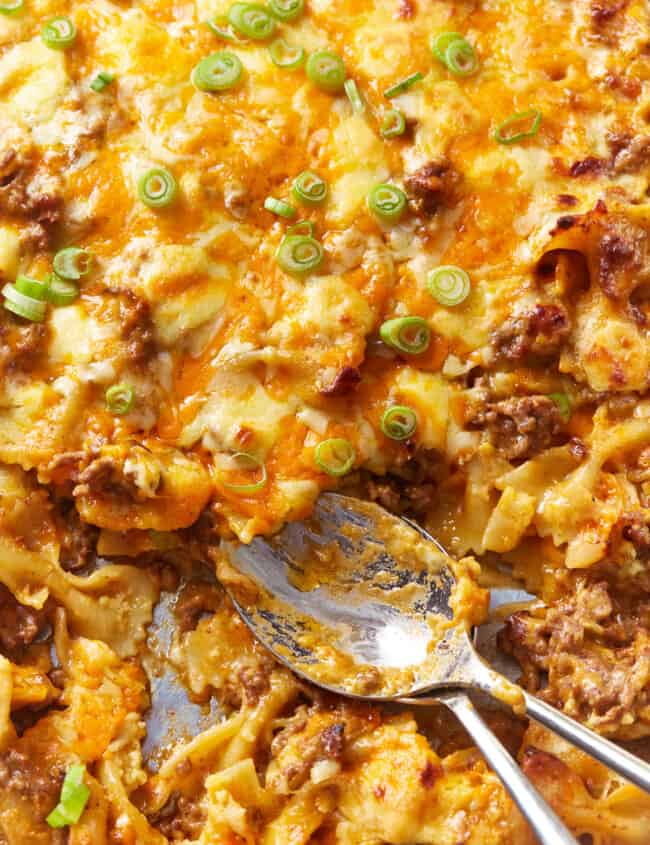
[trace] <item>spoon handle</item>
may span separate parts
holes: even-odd
[[[577,841],[523,773],[506,749],[492,732],[475,709],[467,694],[454,692],[437,694],[435,699],[429,699],[430,703],[441,701],[453,712],[473,739],[534,831],[541,845],[577,845]],[[427,699],[412,699],[420,704],[426,703]]]
[[[524,691],[527,715],[544,726],[587,753],[640,788],[650,793],[650,765],[612,742],[604,738],[532,695]]]

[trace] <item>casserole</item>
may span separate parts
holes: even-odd
[[[646,5],[635,0],[484,0],[305,0],[274,0],[269,7],[215,0],[9,0],[0,4],[0,267],[3,289],[0,418],[0,685],[0,842],[22,843],[353,843],[523,845],[531,838],[494,775],[452,723],[434,713],[429,742],[413,718],[326,698],[296,680],[254,643],[216,584],[190,575],[198,564],[218,573],[220,537],[246,541],[307,515],[321,490],[337,487],[414,516],[457,557],[472,556],[474,577],[483,585],[506,572],[540,599],[508,617],[502,643],[521,663],[526,687],[610,738],[639,741],[650,731],[649,673],[650,430],[648,317],[649,25]],[[528,775],[583,841],[607,845],[649,842],[649,799],[540,729],[493,714]],[[148,706],[147,629],[160,593],[177,592],[169,659],[198,701],[218,698],[224,717],[151,761],[143,761],[144,717]]]

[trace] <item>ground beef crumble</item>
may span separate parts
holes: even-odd
[[[591,581],[584,577],[577,577],[562,598],[544,608],[515,613],[508,620],[502,633],[501,644],[522,665],[524,685],[548,702],[603,733],[631,739],[650,733],[650,638],[647,633],[650,622],[650,594],[627,595],[619,590],[614,590],[608,580]]]
[[[33,643],[46,628],[48,624],[47,613],[45,609],[39,610],[20,604],[6,587],[0,584],[0,647],[5,654],[14,660],[18,658],[25,648]]]
[[[486,429],[491,442],[503,457],[509,460],[523,460],[528,459],[551,445],[562,428],[562,420],[560,412],[555,402],[547,396],[536,395],[510,398],[480,406],[474,411],[468,421],[471,426]]]
[[[532,309],[509,318],[492,336],[492,346],[498,358],[514,362],[522,360],[530,356],[538,358],[546,358],[557,355],[570,333],[571,327],[568,313],[562,305],[540,303]]]

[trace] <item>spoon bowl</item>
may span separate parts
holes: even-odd
[[[310,519],[288,525],[272,538],[256,538],[251,544],[223,543],[221,548],[235,573],[225,583],[234,605],[257,638],[280,660],[300,676],[332,692],[373,701],[395,701],[415,706],[443,703],[453,711],[480,748],[543,845],[576,845],[576,840],[528,780],[474,708],[466,690],[480,690],[524,713],[589,753],[650,793],[650,766],[526,692],[495,671],[476,652],[469,632],[472,603],[471,583],[462,569],[424,529],[373,504],[333,493],[321,495]]]
[[[334,494],[321,496],[311,517],[304,522],[288,524],[278,535],[268,539],[257,538],[249,545],[225,543],[226,556],[245,580],[230,586],[230,594],[240,614],[259,639],[284,663],[303,677],[331,691],[354,697],[389,700],[451,685],[484,686],[483,674],[490,671],[475,653],[467,630],[454,624],[453,596],[457,585],[452,562],[442,547],[421,529],[375,505]]]

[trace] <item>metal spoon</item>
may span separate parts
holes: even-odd
[[[501,700],[513,686],[479,657],[465,628],[451,624],[454,616],[451,603],[456,582],[445,550],[419,526],[394,516],[374,504],[336,494],[322,494],[310,520],[290,524],[272,538],[257,538],[249,545],[226,543],[222,546],[231,565],[246,578],[236,578],[227,587],[241,616],[261,642],[294,672],[328,690],[356,698],[420,705],[442,702],[454,712],[483,753],[543,845],[575,845],[576,840],[523,773],[474,708],[464,689],[478,689]],[[546,726],[650,793],[650,766],[524,691],[516,688],[528,716]],[[421,696],[435,691],[435,697]]]

